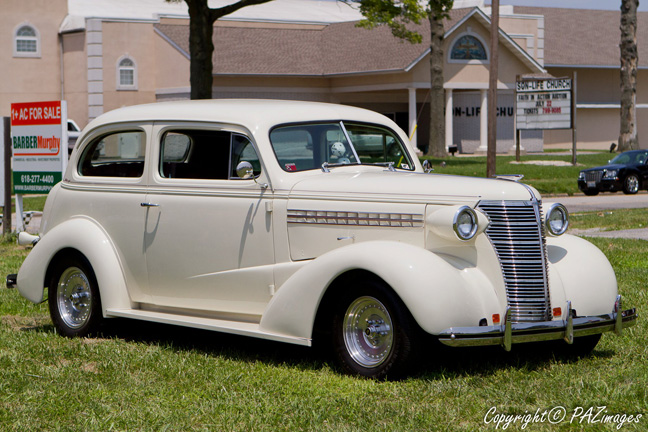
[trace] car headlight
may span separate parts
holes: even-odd
[[[603,178],[608,179],[615,179],[617,178],[618,170],[606,170],[604,173],[604,174]]]
[[[559,236],[565,233],[567,229],[569,224],[568,217],[568,212],[566,208],[562,204],[556,203],[551,205],[546,215],[546,227],[550,235],[555,236]]]
[[[477,216],[474,210],[467,206],[462,206],[455,214],[453,222],[453,228],[457,236],[462,240],[468,240],[475,236],[478,227],[477,220]]]
[[[579,174],[578,180],[585,180],[585,174],[582,170]]]

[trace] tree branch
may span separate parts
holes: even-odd
[[[217,20],[224,16],[231,14],[242,8],[249,6],[257,5],[261,4],[266,3],[273,0],[241,0],[235,3],[215,9],[210,8],[210,19],[213,23]]]

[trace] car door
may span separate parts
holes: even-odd
[[[260,315],[271,298],[273,283],[272,196],[253,143],[245,134],[230,129],[206,126],[178,126],[166,124],[154,126],[154,156],[159,161],[157,169],[153,173],[146,202],[147,210],[145,233],[146,257],[152,301],[157,307],[203,311],[213,314],[236,314],[241,320],[246,315]],[[236,174],[236,165],[244,158],[254,166],[255,178],[241,179]]]
[[[147,155],[147,145],[153,124],[139,123],[106,126],[95,130],[81,145],[81,151],[79,155],[66,190],[74,193],[73,205],[63,209],[60,217],[65,218],[82,217],[90,219],[102,229],[110,239],[119,258],[131,301],[136,302],[150,302],[145,255],[143,227],[145,223],[145,215],[141,208],[141,203],[145,201],[148,181],[147,171],[150,159]]]

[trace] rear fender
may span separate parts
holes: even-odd
[[[121,265],[113,245],[106,233],[91,219],[83,218],[73,218],[54,227],[44,235],[27,257],[23,263],[18,274],[17,287],[22,296],[35,303],[42,303],[44,288],[48,282],[46,279],[48,270],[57,254],[65,249],[74,249],[86,257],[93,269],[99,286],[100,295],[104,311],[109,308],[131,308],[131,303],[128,295]]]
[[[482,318],[486,317],[486,311],[500,310],[501,306],[490,281],[474,267],[455,258],[448,259],[422,248],[403,243],[384,241],[375,241],[356,244],[337,249],[322,255],[298,270],[280,287],[264,312],[260,325],[262,330],[304,338],[311,338],[316,314],[324,294],[337,277],[349,271],[359,269],[371,272],[386,282],[398,295],[422,329],[429,333],[434,334],[453,326],[476,326]]]

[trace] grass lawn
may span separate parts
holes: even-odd
[[[543,195],[554,194],[567,194],[572,195],[579,192],[577,185],[577,180],[579,173],[582,169],[606,164],[615,155],[608,152],[596,152],[598,153],[578,155],[578,163],[575,167],[571,165],[571,155],[558,155],[550,153],[542,154],[534,154],[522,156],[520,162],[541,161],[560,161],[570,163],[564,166],[541,165],[522,163],[516,163],[515,156],[498,155],[496,161],[496,174],[520,174],[524,175],[522,182],[533,186]],[[430,160],[436,173],[446,174],[467,175],[481,177],[486,177],[486,157],[449,157],[444,159],[426,158]],[[445,161],[445,167],[440,166]]]
[[[560,416],[564,407],[567,416],[555,425],[547,421],[529,424],[525,430],[537,431],[570,430],[615,430],[618,423],[608,424],[593,423],[595,414],[602,405],[608,414],[643,414],[638,423],[625,424],[621,430],[646,430],[648,426],[648,338],[644,319],[620,337],[606,333],[590,358],[575,359],[553,356],[547,349],[525,350],[516,345],[509,355],[498,348],[488,349],[442,350],[419,372],[402,382],[378,382],[344,376],[323,357],[309,349],[253,339],[126,320],[116,321],[102,337],[83,339],[66,339],[55,334],[45,305],[31,305],[14,290],[0,289],[0,430],[106,431],[111,430],[175,431],[198,430],[224,431],[235,430],[275,431],[279,430],[370,431],[496,430],[495,414],[535,414],[538,409]],[[648,242],[640,240],[590,239],[606,254],[614,266],[626,307],[637,307],[642,315],[648,308]],[[0,276],[16,272],[28,251],[7,239],[0,243]],[[582,214],[582,220],[592,217],[601,222],[624,223],[625,211],[610,219]],[[572,418],[573,414],[593,408],[590,416]],[[507,430],[522,430],[523,423],[520,419]]]

